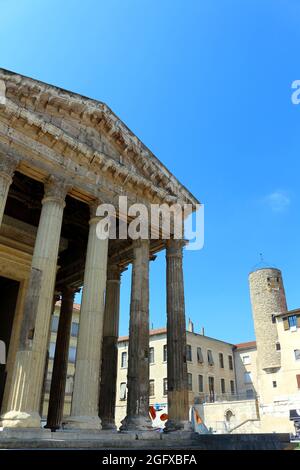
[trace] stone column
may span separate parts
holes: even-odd
[[[146,430],[153,429],[149,413],[149,240],[135,240],[133,244],[132,283],[131,290],[130,318],[129,339],[127,389],[128,387],[127,408],[127,415],[123,421],[120,430],[124,431],[137,430]]]
[[[2,221],[7,199],[9,189],[12,182],[13,176],[18,163],[14,158],[8,156],[0,155],[0,227],[2,222]]]
[[[98,238],[96,232],[97,223],[102,219],[95,216],[97,206],[93,205],[91,208],[91,215],[85,269],[78,338],[74,386],[71,415],[63,424],[64,429],[76,429],[97,430],[101,430],[101,422],[98,414],[100,373],[102,336],[103,332],[104,308],[106,282],[108,239],[103,240]]]
[[[53,300],[60,238],[65,198],[68,188],[65,182],[51,177],[45,185],[45,191],[32,261],[31,274],[25,305],[20,335],[19,349],[16,355],[12,385],[10,390],[7,409],[9,410],[1,418],[3,427],[26,427],[31,428],[40,427],[40,418],[39,411],[43,382],[45,363]]]
[[[74,297],[76,289],[68,287],[65,287],[62,291],[62,296],[55,350],[51,383],[47,421],[46,428],[53,430],[59,429],[62,423],[67,373],[68,366],[69,348],[72,320]]]
[[[106,297],[104,319],[102,351],[101,379],[99,405],[99,415],[102,425],[102,429],[116,429],[115,420],[116,386],[118,358],[118,343],[119,321],[120,293],[120,281],[121,273],[120,268],[116,265],[108,265],[107,272]]]
[[[186,347],[186,332],[185,313],[183,272],[182,257],[183,240],[177,240],[171,239],[167,241],[166,253],[167,285],[167,364],[168,386],[168,419],[165,430],[170,431],[182,429],[189,429],[189,423],[188,383],[187,376]]]

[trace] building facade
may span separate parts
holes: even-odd
[[[293,423],[290,419],[291,411],[300,409],[300,338],[300,310],[287,311],[275,311],[273,303],[271,309],[263,308],[263,312],[259,312],[258,323],[268,321],[263,327],[266,333],[267,347],[263,336],[260,331],[260,342],[253,341],[234,345],[205,335],[204,331],[200,334],[194,332],[193,324],[190,320],[186,334],[186,349],[188,400],[189,408],[196,407],[206,426],[214,432],[225,433],[293,432]],[[154,427],[164,427],[165,421],[159,419],[161,415],[166,415],[168,411],[167,328],[150,330],[149,337],[149,405],[158,411],[152,423]],[[129,342],[129,337],[119,337],[118,342],[115,420],[115,424],[118,429],[126,415],[128,390],[127,386]],[[69,381],[66,388],[64,414],[67,419],[70,413],[79,318],[80,305],[74,305],[72,325],[73,333],[70,344],[68,372],[67,376]],[[53,316],[49,353],[48,379],[44,404],[44,416],[47,416],[50,383],[60,306],[58,302]],[[268,296],[271,292],[268,279],[274,271],[259,271],[259,286],[266,287]],[[274,348],[276,353],[280,352],[279,363],[269,369],[265,354],[271,355]],[[269,328],[277,329],[273,334],[273,344],[270,345]],[[277,270],[276,275],[279,279],[283,290],[282,274]],[[254,319],[256,330],[262,327],[257,323],[254,305]],[[258,350],[262,344],[262,351]]]
[[[189,331],[187,331],[187,348],[186,352],[188,375],[189,407],[195,404],[206,402],[212,403],[218,400],[236,396],[236,380],[234,362],[234,346],[228,343]],[[162,408],[167,409],[168,383],[167,376],[167,334],[166,329],[150,330],[150,400],[150,405],[157,409]],[[120,337],[118,344],[118,367],[116,413],[116,422],[120,424],[126,413],[127,387],[127,379],[128,337]]]

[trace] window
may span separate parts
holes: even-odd
[[[201,347],[197,347],[197,359],[198,363],[202,364],[204,362],[203,357],[202,351]]]
[[[254,398],[254,391],[251,389],[247,389],[246,391],[246,395],[247,399],[251,399]]]
[[[294,350],[295,360],[299,361],[300,359],[300,349],[296,349]]]
[[[228,356],[229,365],[229,369],[232,370],[233,370],[233,359],[231,355]]]
[[[276,342],[276,351],[280,351],[281,350],[281,346],[279,342]]]
[[[155,382],[154,380],[150,380],[149,383],[149,396],[152,397],[155,395],[155,388],[154,384]]]
[[[52,359],[54,358],[55,350],[55,343],[51,342],[50,344],[49,351],[49,358]]]
[[[277,388],[277,381],[274,381],[272,382],[273,388]]]
[[[190,373],[188,373],[188,390],[191,391],[192,391],[192,374]]]
[[[79,323],[73,322],[72,321],[71,332],[71,336],[76,337],[78,336],[79,328]]]
[[[57,332],[58,330],[59,317],[56,315],[54,315],[52,319],[51,331],[53,332]]]
[[[221,380],[221,393],[224,394],[226,393],[225,379],[223,377]]]
[[[230,386],[231,394],[234,395],[235,393],[235,384],[233,380],[230,381]]]
[[[207,352],[208,364],[211,366],[215,365],[214,364],[213,355],[211,350],[208,350]]]
[[[275,291],[279,291],[280,287],[280,281],[279,277],[267,277],[268,287],[270,291],[274,290]]]
[[[272,313],[271,319],[273,324],[277,323],[276,322],[276,316],[273,314]]]
[[[210,402],[214,402],[215,397],[214,388],[214,377],[209,376],[208,379],[209,390]]]
[[[127,394],[127,389],[126,384],[127,383],[124,382],[120,383],[120,400],[126,400]]]
[[[219,353],[219,364],[220,368],[224,368],[224,358],[222,353]]]
[[[127,366],[127,352],[122,352],[121,357],[121,366],[122,368],[126,368]]]
[[[163,381],[163,395],[167,395],[168,389],[168,383],[167,378],[164,378]]]
[[[288,317],[288,324],[290,329],[293,328],[293,329],[297,327],[297,316],[295,315],[293,315]]]
[[[166,362],[167,362],[167,345],[164,345],[163,348],[163,361]]]
[[[152,364],[154,363],[154,347],[150,347],[149,350],[149,363]]]
[[[191,361],[190,362],[192,361],[192,350],[191,345],[186,345],[186,355],[187,361]]]
[[[76,362],[76,347],[70,347],[69,350],[69,359],[68,357],[69,362],[74,363]]]
[[[247,384],[252,383],[252,379],[251,372],[245,372],[244,375],[244,383]]]
[[[198,388],[200,393],[204,392],[203,391],[203,375],[198,375]]]
[[[251,360],[249,355],[246,355],[242,357],[242,360],[243,364],[248,365],[246,364],[251,364]]]

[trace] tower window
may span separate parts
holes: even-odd
[[[268,277],[267,280],[269,290],[272,290],[279,291],[280,285],[280,281],[279,277]]]
[[[232,370],[233,370],[233,359],[231,355],[228,356],[229,365],[229,369]]]
[[[276,342],[276,351],[280,351],[281,350],[281,346],[279,342]]]
[[[276,317],[273,313],[271,317],[272,319],[272,323],[275,324],[276,324]]]
[[[274,381],[272,382],[273,388],[277,388],[277,381]]]

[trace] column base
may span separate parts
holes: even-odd
[[[150,431],[155,429],[152,426],[152,422],[149,417],[141,416],[137,416],[129,417],[131,416],[127,416],[122,420],[121,425],[121,426],[119,430],[122,432],[133,431]]]
[[[172,420],[168,420],[165,426],[164,431],[165,433],[179,431],[185,431],[192,432],[193,430],[192,425],[190,421],[180,421],[174,420],[170,419]]]
[[[117,427],[114,422],[107,421],[103,419],[100,421],[102,421],[101,426],[102,424],[102,430],[117,431]]]
[[[40,425],[41,421],[40,415],[36,412],[28,412],[14,411],[15,410],[4,413],[0,418],[1,423],[3,428],[29,428],[40,429]]]
[[[102,429],[101,422],[100,418],[97,416],[70,416],[67,420],[62,423],[62,430],[78,430],[95,431],[99,431]]]

